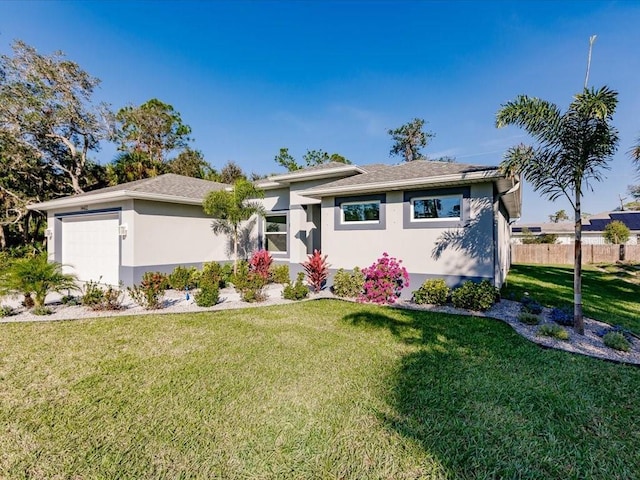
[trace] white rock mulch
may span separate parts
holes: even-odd
[[[274,284],[266,286],[267,301],[259,303],[244,303],[232,287],[220,290],[220,302],[212,307],[197,307],[191,294],[188,300],[185,293],[171,290],[166,292],[164,299],[164,308],[156,310],[147,310],[137,305],[125,294],[122,311],[94,311],[87,307],[62,305],[59,294],[48,297],[47,306],[53,310],[53,314],[41,316],[35,315],[21,306],[19,298],[4,299],[3,304],[11,306],[17,310],[17,314],[0,318],[0,323],[72,320],[101,317],[153,314],[164,314],[214,311],[292,303],[282,298],[282,285]],[[517,321],[521,306],[518,302],[502,300],[486,312],[477,312],[460,309],[449,306],[419,305],[407,300],[400,300],[393,307],[398,308],[433,311],[452,314],[478,316],[493,318],[506,322],[518,333],[529,340],[544,347],[559,349],[602,359],[624,363],[640,365],[640,339],[634,338],[629,352],[622,352],[606,347],[596,332],[610,325],[585,317],[585,335],[579,335],[567,327],[570,337],[567,342],[548,337],[536,335],[538,326],[530,326]],[[326,298],[337,298],[326,290],[318,294],[312,294],[311,299]],[[543,323],[553,323],[549,319],[550,308],[542,313]]]

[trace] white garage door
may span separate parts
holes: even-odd
[[[91,280],[113,285],[117,285],[119,281],[120,247],[120,239],[118,234],[119,220],[117,214],[104,214],[100,215],[81,215],[62,218],[61,256],[64,273],[75,273],[81,281]]]

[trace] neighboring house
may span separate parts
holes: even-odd
[[[607,224],[615,220],[621,221],[630,229],[630,236],[627,245],[637,245],[640,232],[640,211],[612,211],[592,215],[582,220],[582,244],[602,245],[607,243],[604,237],[604,230]],[[563,222],[551,223],[523,223],[512,226],[512,243],[521,244],[524,238],[531,235],[536,236],[547,234],[556,235],[556,244],[573,244],[575,240],[575,226],[573,222]]]
[[[411,286],[417,288],[425,278],[444,278],[452,287],[467,279],[487,279],[499,286],[504,280],[510,265],[510,220],[520,216],[521,194],[519,180],[505,177],[494,167],[427,161],[415,161],[396,165],[353,165],[330,163],[271,177],[257,183],[265,192],[263,203],[267,213],[264,219],[254,219],[245,226],[244,249],[246,254],[257,248],[267,248],[276,261],[290,264],[292,276],[301,269],[301,264],[315,248],[327,255],[332,270],[369,266],[385,252],[401,260],[411,275]],[[49,258],[67,264],[84,280],[101,278],[104,283],[123,282],[128,285],[137,282],[145,271],[170,271],[177,265],[199,265],[206,261],[228,261],[231,257],[228,238],[215,237],[211,230],[211,219],[202,212],[201,203],[208,191],[229,187],[221,184],[170,174],[42,203],[29,207],[48,212]]]

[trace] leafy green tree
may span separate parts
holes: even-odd
[[[541,194],[553,201],[562,196],[566,197],[574,209],[575,228],[574,283],[574,327],[579,334],[584,334],[584,325],[582,309],[582,242],[581,201],[584,188],[588,188],[590,181],[600,181],[603,177],[602,170],[608,168],[607,164],[617,148],[618,132],[611,124],[616,107],[618,94],[606,86],[598,90],[586,88],[576,96],[564,113],[554,104],[544,100],[520,95],[513,101],[501,106],[497,113],[496,126],[501,127],[511,125],[522,127],[536,140],[534,145],[518,145],[508,149],[500,168],[509,175],[521,175]]]
[[[422,148],[426,147],[435,134],[429,131],[425,132],[423,129],[425,124],[424,120],[419,118],[415,118],[410,122],[398,128],[388,130],[388,134],[392,136],[394,143],[391,148],[390,152],[390,156],[396,155],[402,156],[406,162],[425,159],[421,152]]]
[[[170,152],[187,148],[190,138],[191,128],[183,123],[180,115],[172,106],[154,98],[137,107],[129,106],[120,109],[115,117],[117,123],[115,138],[119,144],[119,150],[127,152],[138,152],[147,155],[152,162],[163,163],[168,160],[167,156]]]
[[[229,235],[233,238],[234,252],[234,275],[237,274],[238,258],[239,235],[241,224],[255,215],[264,215],[265,211],[261,203],[254,200],[264,196],[263,192],[245,179],[237,179],[231,191],[225,190],[212,191],[208,194],[203,203],[204,212],[214,218],[212,228],[215,234]]]
[[[98,150],[100,141],[109,136],[108,119],[110,113],[106,104],[97,104],[92,101],[93,92],[100,82],[80,68],[78,64],[69,60],[60,51],[48,56],[40,54],[32,47],[21,41],[17,41],[12,44],[13,56],[0,55],[0,129],[4,135],[12,137],[11,141],[20,145],[19,151],[29,152],[29,156],[38,158],[65,179],[64,190],[50,193],[55,197],[69,192],[82,193],[86,184],[85,176],[89,161],[89,152]]]
[[[553,214],[549,215],[549,220],[554,223],[560,223],[558,222],[569,220],[569,217],[564,209],[561,209]]]
[[[166,164],[153,161],[146,153],[134,151],[132,152],[124,152],[116,156],[113,162],[107,165],[107,176],[111,185],[116,185],[133,181],[154,177],[168,172],[170,168]]]
[[[303,167],[298,164],[293,156],[289,153],[288,148],[282,147],[278,154],[274,157],[274,161],[279,165],[287,169],[289,172],[298,170]]]
[[[190,177],[204,179],[210,178],[217,173],[215,171],[208,162],[205,161],[203,154],[200,151],[187,148],[174,159],[168,162],[168,170],[173,173]]]
[[[309,150],[302,156],[306,167],[310,167],[328,163],[335,162],[347,164],[351,164],[351,161],[337,153],[330,154],[321,149],[317,150]],[[281,148],[278,154],[274,159],[277,164],[284,167],[290,172],[298,170],[305,167],[297,163],[296,159],[289,153],[288,148]]]
[[[603,235],[607,243],[614,244],[625,244],[628,240],[630,236],[630,231],[628,227],[622,222],[618,220],[614,220],[606,225],[604,229]]]

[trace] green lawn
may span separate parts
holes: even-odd
[[[615,325],[621,325],[640,335],[640,272],[635,267],[610,265],[605,267],[585,266],[583,270],[583,312],[588,316]],[[504,298],[521,299],[525,293],[547,306],[571,305],[573,301],[573,268],[568,266],[525,265],[513,265],[502,292]],[[638,271],[638,276],[632,274]]]
[[[406,311],[327,300],[273,307],[194,314],[123,317],[85,321],[0,325],[0,478],[149,478],[297,478],[392,479],[405,478],[524,478],[627,479],[640,477],[640,369],[540,348],[526,341],[505,324],[490,319]]]

